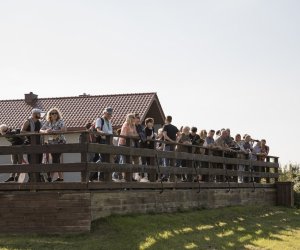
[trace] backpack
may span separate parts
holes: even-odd
[[[144,128],[140,125],[136,125],[136,130],[139,136],[140,140],[139,142],[144,143],[147,141],[147,140]]]
[[[91,126],[88,131],[93,133],[90,134],[90,142],[95,143],[100,143],[101,137],[100,135],[96,134],[97,132],[97,130],[95,126],[96,126],[96,122],[97,118],[91,125]],[[101,116],[100,120],[101,118],[101,131],[102,129],[104,124],[104,120]]]

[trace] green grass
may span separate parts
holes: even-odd
[[[28,235],[24,236],[10,235],[0,235],[0,249],[109,249],[185,249],[278,249],[282,250],[291,249],[300,249],[300,210],[277,207],[229,207],[227,208],[211,209],[177,213],[172,214],[121,216],[113,216],[99,220],[93,224],[93,229],[91,233],[87,234],[58,236],[52,235]]]

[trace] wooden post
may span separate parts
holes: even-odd
[[[189,168],[194,168],[195,161],[193,160],[186,160],[187,162],[186,167]],[[195,150],[194,146],[185,146],[188,148],[188,152],[194,155],[195,154]],[[193,182],[193,174],[187,174],[187,181],[189,182]],[[196,177],[196,172],[195,175]]]
[[[150,171],[152,172],[148,172],[148,179],[150,182],[154,182],[156,181],[156,171]],[[150,157],[150,166],[157,167],[161,167],[159,166],[155,166],[159,163],[157,163],[155,157]],[[157,177],[158,179],[159,177],[159,176]]]
[[[264,168],[266,169],[266,173],[270,173],[270,168],[268,167]],[[268,177],[266,177],[266,183],[270,183],[270,178]],[[270,157],[267,156],[266,158],[266,162],[270,162]]]
[[[113,163],[114,163],[114,158],[112,154],[101,154],[102,158],[102,162]],[[112,172],[104,172],[103,176],[104,180],[104,181],[111,182],[112,180]],[[106,135],[106,138],[105,143],[108,145],[113,145],[113,135]],[[100,176],[99,177],[100,179]]]
[[[274,157],[274,162],[277,163],[278,163],[278,157]],[[275,169],[274,167],[274,172],[278,174],[278,167],[276,167]],[[275,178],[275,182],[278,182],[278,178]]]
[[[241,171],[245,171],[245,165],[239,164],[237,166],[237,170],[239,174],[238,174],[237,178],[237,182],[244,183],[245,179],[245,177],[243,177],[243,173],[242,175]],[[242,152],[237,152],[237,158],[243,160],[246,158],[244,153]]]
[[[251,173],[252,170],[253,172],[253,169],[251,169],[250,161],[250,157],[249,153],[245,153],[244,159],[248,160],[248,164],[246,165],[245,166],[245,171]],[[250,183],[252,181],[251,177],[248,176],[244,178],[244,179],[246,183]]]
[[[260,166],[258,166],[258,170],[260,177],[257,178],[257,182],[260,183],[261,183],[261,178],[262,180],[261,175],[262,171],[263,173],[264,168]],[[259,159],[259,158],[258,157],[258,159]]]
[[[125,173],[125,178],[126,182],[132,182],[132,173]],[[132,144],[133,146],[133,140],[130,138],[126,138],[126,146],[130,148],[131,146]],[[131,164],[132,166],[132,157],[131,155],[127,155],[125,156],[126,162],[127,164]]]
[[[277,193],[277,205],[286,206],[286,207],[290,207],[294,206],[294,197],[293,182],[278,182],[276,183]]]
[[[31,173],[28,173],[28,175],[30,179],[31,182],[41,182],[40,173],[41,172],[35,172]],[[30,155],[30,164],[40,164],[40,154],[33,153],[31,154]],[[40,135],[30,135],[30,145],[39,145],[38,140],[40,140]]]
[[[81,171],[81,182],[87,183],[89,178],[89,172],[87,170],[87,161],[88,163],[87,155],[88,141],[89,133],[87,132],[82,132],[81,135],[81,144],[85,146],[83,151],[81,151],[81,163],[85,163],[85,171]]]
[[[165,167],[169,167],[170,171],[169,172],[169,178],[170,182],[174,182],[178,181],[178,177],[177,176],[179,175],[174,174],[174,168],[176,167],[176,163],[178,158],[177,157],[178,157],[176,152],[178,152],[174,149],[176,148],[176,144],[171,144],[173,143],[169,144],[170,148],[170,150],[166,152],[172,152],[172,154],[176,155],[176,158],[177,159],[171,158],[167,158],[167,161],[169,164],[170,165]]]
[[[223,160],[222,164],[221,169],[225,170],[225,174],[226,172],[228,167],[226,163],[225,162],[225,151],[223,150],[221,151],[222,155],[221,155],[223,159]],[[224,174],[220,176],[220,182],[221,182],[230,181],[226,179],[230,177]]]
[[[232,170],[238,171],[239,169],[239,164],[233,164],[232,166]],[[234,158],[238,158],[238,159],[240,158],[238,152],[239,151],[234,151],[233,154]],[[236,176],[231,176],[232,180],[232,181],[237,183],[238,181],[238,177]]]
[[[211,175],[211,171],[209,171],[208,176],[208,182],[214,182],[216,177],[215,175]],[[213,163],[209,161],[208,164],[209,170],[213,169],[214,168]],[[213,156],[213,151],[212,149],[208,149],[208,154],[209,156]]]

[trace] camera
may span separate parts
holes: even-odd
[[[21,131],[20,129],[14,129],[8,128],[7,132],[6,130],[6,135],[9,135],[9,137],[5,138],[10,142],[11,142],[12,145],[22,145],[24,142],[24,137],[19,135]]]
[[[15,135],[20,134],[20,131],[22,130],[18,129],[13,129],[9,128],[6,133],[8,135]]]

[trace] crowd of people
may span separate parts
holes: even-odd
[[[126,144],[126,138],[122,137],[114,137],[114,145],[122,147],[136,147],[166,151],[176,151],[192,153],[191,148],[186,145],[200,146],[195,148],[194,153],[204,153],[206,148],[213,148],[231,151],[231,150],[244,152],[250,155],[250,159],[255,160],[264,161],[269,152],[269,148],[266,144],[266,140],[253,140],[250,135],[246,134],[242,138],[239,133],[233,138],[230,133],[230,129],[221,129],[216,132],[212,130],[207,131],[202,129],[199,133],[196,127],[183,126],[179,129],[172,124],[172,116],[167,116],[164,125],[156,132],[154,126],[154,119],[149,117],[145,119],[144,124],[141,124],[140,114],[136,113],[132,113],[128,114],[121,128],[114,133],[112,129],[107,129],[112,127],[110,120],[112,116],[112,108],[104,109],[104,115],[96,120],[95,125],[96,131],[103,134],[99,143],[106,144],[105,136],[115,134],[127,137],[138,138],[130,145]],[[175,160],[164,158],[158,163],[163,166],[167,166],[186,167],[186,160]],[[135,164],[150,165],[150,157],[142,157],[134,156],[131,163]],[[132,177],[132,181],[149,182],[147,173],[135,173]],[[125,173],[112,173],[112,180],[116,182],[126,182]],[[89,179],[91,181],[104,181],[103,174],[98,176],[98,172],[92,172]],[[98,162],[106,161],[103,155],[96,153],[90,157],[91,161]],[[115,162],[121,164],[126,163],[126,158],[123,154],[116,157]],[[162,175],[157,177],[164,181],[168,181],[170,176]],[[104,129],[103,124],[107,124]],[[105,121],[100,122],[101,118]],[[88,128],[91,126],[88,123]],[[183,175],[182,180],[185,179]]]
[[[156,131],[154,127],[155,122],[153,118],[147,117],[142,125],[139,113],[131,113],[127,115],[122,127],[114,131],[111,121],[113,110],[110,106],[103,110],[102,115],[93,122],[87,123],[86,130],[98,133],[91,133],[89,138],[90,142],[105,144],[107,143],[106,136],[121,135],[120,137],[114,137],[113,142],[115,146],[126,147],[136,147],[166,151],[176,151],[200,154],[205,152],[205,148],[218,148],[224,150],[228,150],[241,151],[249,154],[252,160],[264,161],[269,152],[269,148],[266,144],[266,140],[253,140],[249,134],[242,135],[237,133],[234,138],[231,136],[230,129],[210,130],[208,132],[205,130],[198,131],[197,127],[182,126],[180,129],[173,125],[171,116],[167,116],[164,125]],[[26,133],[36,132],[43,136],[36,136],[35,144],[61,144],[66,143],[66,138],[62,133],[54,134],[57,132],[63,132],[67,130],[61,112],[56,108],[50,109],[47,113],[44,122],[41,121],[41,114],[43,113],[40,109],[34,108],[31,113],[31,117],[24,122],[20,130],[14,130],[10,128],[5,124],[0,125],[0,131],[1,135],[10,135],[5,137],[13,146],[25,144],[31,144],[30,137],[26,137]],[[61,153],[51,153],[49,154],[38,154],[38,163],[61,163]],[[186,167],[186,160],[178,160],[174,161],[164,157],[159,164],[163,166],[167,166]],[[93,162],[109,162],[105,155],[98,153],[90,153],[88,156],[88,161]],[[64,181],[63,172],[54,173],[49,172],[46,179],[49,182],[55,181],[57,182]],[[135,164],[150,165],[150,157],[142,157],[134,156],[131,163]],[[135,173],[132,177],[133,181],[149,182],[147,173]],[[91,172],[89,176],[89,181],[104,181],[104,173]],[[24,163],[24,158],[22,153],[17,155],[12,155],[12,164],[20,164]],[[118,173],[116,172],[112,174],[112,180],[116,182],[125,181],[125,173]],[[17,182],[19,178],[18,173],[12,173],[5,182]],[[115,156],[115,162],[121,164],[126,163],[126,157],[122,155]],[[126,142],[127,139],[121,136],[137,138],[130,146]],[[164,181],[169,180],[169,176],[163,175],[157,177]],[[192,147],[188,147],[187,145],[199,146],[192,151]],[[28,156],[28,163],[33,162],[29,154]],[[29,174],[29,183],[32,179],[32,174]],[[43,181],[43,175],[40,175],[40,181]],[[54,181],[52,177],[59,175]]]

